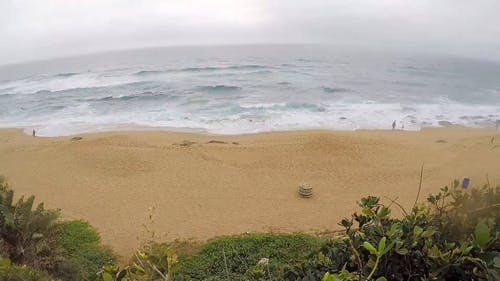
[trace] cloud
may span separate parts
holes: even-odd
[[[322,0],[310,1],[288,0],[186,0],[182,1],[94,0],[79,1],[73,0],[1,0],[0,5],[0,64],[58,56],[107,50],[154,46],[193,44],[215,44],[313,42],[388,46],[409,51],[418,50],[435,51],[462,55],[500,58],[500,18],[496,15],[500,8],[500,1],[492,0],[467,1],[463,0]]]

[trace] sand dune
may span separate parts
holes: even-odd
[[[110,245],[125,259],[146,237],[142,224],[146,223],[160,241],[181,238],[205,239],[221,235],[267,231],[319,231],[335,228],[338,221],[353,211],[359,198],[370,194],[395,198],[409,209],[416,197],[421,164],[425,162],[422,197],[457,178],[470,177],[472,185],[484,185],[487,176],[492,184],[500,184],[500,132],[488,129],[447,128],[443,129],[426,129],[420,132],[384,131],[333,132],[329,131],[306,131],[282,132],[237,136],[215,136],[157,131],[114,132],[83,135],[81,140],[73,140],[69,137],[51,138],[33,138],[17,130],[0,130],[0,174],[4,174],[17,194],[34,194],[50,208],[62,208],[65,218],[89,220],[101,232],[104,243]],[[297,194],[297,187],[302,181],[313,185],[314,195],[309,199],[302,199]],[[152,222],[148,219],[151,207],[154,207]]]

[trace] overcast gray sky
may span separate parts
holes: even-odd
[[[107,50],[155,46],[206,44],[279,43],[332,43],[381,46],[409,50],[437,52],[496,59],[500,59],[500,0],[148,0],[0,0],[0,64]]]

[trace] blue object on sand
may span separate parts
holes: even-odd
[[[464,178],[462,182],[462,187],[463,189],[467,189],[469,185],[470,181],[470,179],[468,178]]]

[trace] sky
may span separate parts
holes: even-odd
[[[264,44],[309,43],[342,44],[399,49],[409,52],[432,52],[500,60],[500,0],[247,0],[31,0],[0,0],[0,65],[56,57],[120,49],[183,45]]]

